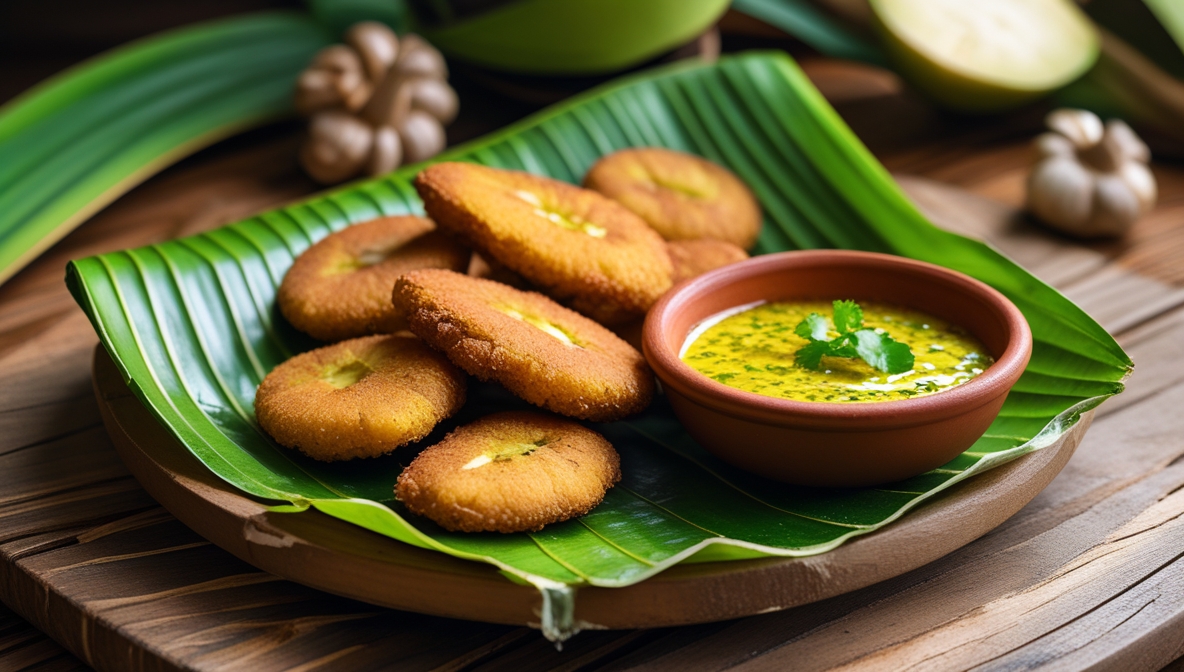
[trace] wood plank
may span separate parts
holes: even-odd
[[[38,620],[61,636],[64,630],[52,627],[56,618],[76,619],[78,602],[100,616],[64,643],[100,669],[168,669],[176,665],[203,667],[254,661],[254,669],[283,669],[309,660],[309,652],[345,649],[336,669],[364,669],[383,657],[418,659],[427,667],[448,663],[454,656],[454,646],[473,648],[511,629],[383,610],[290,584],[234,559],[156,508],[104,524],[70,531],[74,542],[26,554],[15,563],[19,570],[55,585],[54,593],[40,598],[35,584],[17,592],[28,600],[13,605],[26,614],[46,614]],[[155,645],[129,659],[127,639]],[[45,546],[44,540],[25,537],[22,545]]]
[[[22,619],[4,605],[0,604],[0,669],[11,670],[36,670],[40,672],[79,672],[90,669],[58,644]]]
[[[1056,569],[1048,579],[978,606],[969,612],[896,645],[888,646],[837,669],[878,669],[886,665],[904,666],[919,670],[964,669],[990,661],[990,666],[1005,668],[1017,662],[1057,662],[1067,669],[1078,669],[1103,662],[1111,666],[1122,647],[1106,646],[1107,640],[1123,637],[1117,630],[1153,604],[1160,612],[1156,623],[1184,618],[1184,593],[1168,588],[1184,577],[1184,558],[1172,540],[1184,537],[1184,493],[1166,497],[1111,534],[1107,540]],[[1167,649],[1159,660],[1141,661],[1153,670],[1175,658],[1175,652]],[[1108,590],[1100,591],[1093,584],[1104,578]],[[1031,642],[1039,653],[1019,650]],[[1045,562],[1045,557],[1032,557],[1032,561]],[[974,580],[968,571],[962,580]],[[1184,485],[1182,477],[1172,487]]]

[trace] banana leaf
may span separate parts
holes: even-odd
[[[1184,79],[1184,6],[1173,0],[1092,0],[1082,6],[1083,11],[1100,27],[1130,45],[1159,68],[1176,79]]]
[[[536,585],[544,592],[544,631],[553,638],[568,635],[574,586],[628,586],[680,562],[818,554],[882,527],[951,485],[1056,441],[1084,412],[1120,390],[1132,362],[1104,329],[1068,300],[987,245],[935,228],[918,212],[787,55],[752,52],[720,59],[717,64],[680,64],[620,80],[438,158],[527,170],[576,183],[598,157],[622,147],[652,145],[690,151],[730,167],[752,187],[767,215],[756,253],[823,247],[887,252],[941,264],[981,279],[1009,296],[1027,315],[1036,341],[1032,362],[989,431],[965,453],[937,470],[886,487],[836,491],[788,487],[739,472],[713,458],[691,440],[661,400],[637,419],[597,426],[621,453],[624,478],[599,507],[584,517],[528,534],[456,534],[411,515],[393,498],[392,484],[416,449],[402,449],[385,458],[329,466],[274,445],[256,424],[252,409],[255,387],[272,367],[315,344],[295,332],[278,314],[276,289],[295,256],[326,234],[375,216],[423,212],[410,181],[422,166],[414,166],[197,236],[75,261],[68,267],[68,285],[135,394],[171,432],[214,472],[249,495],[282,502],[281,511],[317,510],[407,543],[494,565],[511,579]],[[476,386],[458,422],[518,403],[497,387]]]
[[[1175,43],[1178,51],[1184,51],[1184,7],[1180,3],[1169,0],[1144,0],[1144,4],[1151,10]]]
[[[110,51],[48,80],[0,108],[0,256],[0,283],[105,205],[167,165],[222,138],[291,111],[292,90],[298,74],[317,50],[330,42],[329,35],[307,14],[279,12],[249,15],[171,31]]]
[[[731,9],[748,15],[783,31],[796,38],[825,56],[858,61],[883,67],[888,67],[888,61],[877,45],[852,31],[807,0],[732,0]]]

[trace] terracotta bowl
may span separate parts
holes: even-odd
[[[661,381],[674,411],[694,439],[719,458],[758,475],[802,486],[861,487],[901,480],[943,465],[971,446],[991,424],[1030,358],[1033,337],[1021,311],[999,292],[970,277],[934,265],[883,254],[830,250],[791,252],[756,257],[682,282],[668,293],[648,312],[643,335],[644,354]],[[889,402],[835,403],[782,400],[740,390],[709,379],[677,357],[688,333],[703,320],[729,308],[758,301],[841,299],[882,302],[923,311],[970,331],[997,361],[979,376],[956,387],[927,396]]]

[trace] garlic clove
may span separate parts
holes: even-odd
[[[343,95],[343,101],[345,108],[352,112],[356,112],[365,105],[370,98],[372,93],[372,88],[368,83],[363,81],[349,90],[347,94]]]
[[[335,44],[319,50],[314,56],[311,68],[326,70],[338,74],[349,72],[361,73],[363,65],[358,55],[353,49],[341,44]]]
[[[427,159],[439,153],[446,145],[446,135],[442,124],[434,117],[426,112],[419,110],[412,110],[400,122],[396,128],[402,142],[405,163],[416,163]]]
[[[410,92],[410,107],[429,113],[443,124],[447,124],[454,120],[458,112],[459,104],[455,91],[444,81],[432,78],[416,78],[405,83],[404,87]]]
[[[1075,157],[1076,149],[1072,142],[1062,135],[1058,133],[1048,132],[1050,133],[1044,133],[1037,137],[1034,144],[1038,152],[1041,156],[1048,157],[1056,156],[1065,157]]]
[[[378,176],[392,171],[400,165],[402,158],[402,143],[396,130],[389,126],[384,126],[377,129],[374,134],[373,149],[365,171],[372,176]]]
[[[413,92],[405,87],[405,79],[396,70],[392,68],[378,85],[373,95],[360,112],[360,116],[376,127],[387,125],[394,126],[411,110],[412,96]]]
[[[409,34],[403,37],[398,59],[394,65],[394,69],[403,77],[432,77],[446,80],[448,76],[448,69],[443,57],[436,49],[423,39],[413,34]]]
[[[349,101],[355,99],[357,89],[366,85],[362,76],[361,62],[352,50],[342,45],[334,45],[321,50],[316,54],[312,65],[302,73],[297,82],[295,102],[298,113],[309,115],[319,110],[342,106],[349,106]]]
[[[1104,133],[1100,142],[1088,148],[1078,151],[1078,158],[1087,166],[1099,172],[1106,173],[1113,173],[1119,170],[1120,166],[1128,160],[1125,156],[1123,149],[1111,133]]]
[[[1089,220],[1077,233],[1081,235],[1094,236],[1117,236],[1126,232],[1140,215],[1140,204],[1132,189],[1117,174],[1106,174],[1097,176],[1093,200],[1093,212]]]
[[[347,113],[336,111],[328,111],[315,114],[310,121],[309,138],[302,147],[300,153],[301,163],[309,174],[319,182],[327,184],[339,182],[354,176],[359,172],[370,155],[374,133],[370,126]]]
[[[1112,119],[1106,123],[1105,134],[1121,149],[1125,159],[1148,163],[1151,157],[1149,148],[1135,133],[1127,123],[1119,119]]]
[[[343,103],[336,76],[326,70],[305,70],[298,79],[296,95],[294,101],[297,112],[307,116],[319,110],[339,106]]]
[[[1118,174],[1121,179],[1133,193],[1139,204],[1139,211],[1141,215],[1153,207],[1157,199],[1157,183],[1152,173],[1146,164],[1135,161],[1128,161],[1121,166]]]
[[[1076,228],[1085,224],[1090,216],[1095,176],[1073,158],[1063,157],[1050,157],[1037,164],[1029,177],[1027,191],[1028,209],[1043,221],[1055,227],[1072,233]]]
[[[1050,113],[1045,120],[1046,126],[1052,130],[1065,136],[1079,149],[1086,149],[1096,144],[1102,139],[1104,128],[1100,118],[1095,114],[1086,110],[1074,109],[1059,109]]]
[[[375,126],[390,125],[397,127],[413,108],[429,113],[442,123],[447,124],[455,118],[459,105],[455,92],[447,83],[437,78],[417,77],[405,77],[393,69],[383,81],[362,112],[362,116]]]
[[[374,82],[381,80],[396,58],[399,48],[399,40],[393,31],[384,24],[372,20],[354,24],[346,33],[345,40],[360,56],[369,79]]]

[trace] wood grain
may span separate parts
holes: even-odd
[[[88,669],[84,664],[54,641],[32,626],[6,607],[0,604],[0,668],[9,670],[34,669],[56,672],[70,672]]]
[[[68,258],[155,241],[225,223],[311,191],[291,161],[296,129],[284,127],[248,135],[185,162],[126,195],[0,289],[0,598],[17,614],[48,633],[78,660],[108,670],[233,669],[449,669],[484,670],[684,668],[688,670],[759,669],[896,668],[909,661],[923,669],[955,667],[1152,670],[1184,655],[1184,606],[1180,602],[1184,467],[1184,311],[1172,296],[1184,280],[1180,255],[1184,169],[1157,164],[1163,201],[1124,244],[1083,245],[1046,233],[1017,213],[1031,125],[935,118],[916,102],[875,91],[839,108],[893,171],[946,182],[989,199],[962,206],[940,184],[904,180],[910,193],[944,225],[969,226],[1075,297],[1116,333],[1138,364],[1127,392],[1099,408],[1093,427],[1063,472],[1023,510],[974,543],[902,576],[802,608],[719,623],[647,630],[584,632],[558,651],[532,630],[389,611],[302,587],[260,572],[191,532],[143,491],[117,457],[101,423],[88,372],[96,338],[60,283],[63,263]],[[0,650],[0,669],[39,662],[47,669],[73,669],[75,662],[0,613],[0,637],[11,633],[13,646]],[[82,604],[102,604],[100,618],[83,618]]]

